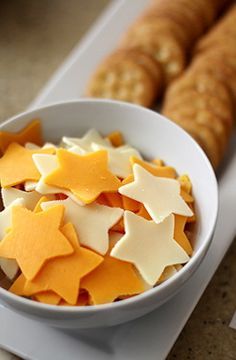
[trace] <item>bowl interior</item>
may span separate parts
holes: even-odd
[[[81,100],[81,101],[61,103],[49,106],[32,111],[24,113],[11,119],[0,126],[1,130],[16,132],[26,125],[32,118],[41,118],[45,141],[51,141],[58,142],[63,135],[75,137],[82,136],[89,128],[95,128],[104,135],[115,130],[120,130],[124,135],[125,141],[138,148],[144,157],[148,159],[158,158],[163,159],[165,163],[175,167],[179,174],[188,174],[192,181],[198,216],[198,224],[196,228],[196,233],[194,247],[194,255],[187,266],[191,266],[190,263],[208,247],[216,219],[218,202],[216,181],[214,173],[210,164],[203,152],[187,133],[170,121],[155,112],[133,105],[111,101],[91,100]]]

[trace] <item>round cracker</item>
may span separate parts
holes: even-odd
[[[203,24],[200,22],[196,12],[195,12],[190,8],[186,6],[182,6],[177,2],[170,1],[172,2],[164,1],[166,2],[159,2],[151,7],[149,11],[157,16],[164,18],[165,17],[169,18],[180,25],[186,31],[188,31],[189,35],[192,40],[196,40],[196,39],[203,34],[204,30]]]
[[[109,56],[105,61],[106,64],[108,64],[120,62],[126,60],[124,59],[129,59],[142,66],[143,66],[153,79],[155,81],[156,87],[156,97],[157,97],[161,94],[163,87],[163,78],[162,69],[159,63],[153,59],[153,57],[146,53],[140,50],[136,49],[119,49]]]
[[[204,57],[199,58],[201,59],[196,59],[191,66],[191,72],[194,73],[194,72],[200,74],[198,73],[210,74],[221,81],[225,83],[230,89],[235,100],[236,98],[236,69],[234,69],[230,66],[227,63],[224,59],[219,57],[206,56]]]
[[[161,34],[165,34],[170,35],[177,39],[178,42],[187,49],[191,44],[188,34],[178,23],[174,22],[170,19],[157,17],[152,14],[145,14],[139,18],[129,29],[124,35],[121,41],[121,47],[124,41],[125,45],[134,37],[141,37],[143,36],[151,38],[155,38]]]
[[[105,62],[100,65],[90,80],[87,87],[86,95],[92,97],[107,98],[125,101],[142,105],[149,108],[153,103],[156,97],[156,85],[153,79],[143,66],[130,59],[125,59],[119,62],[107,63]]]
[[[176,39],[171,36],[165,35],[164,35],[151,39],[144,37],[135,37],[130,40],[127,44],[123,44],[128,48],[135,48],[146,52],[152,56],[156,61],[160,63],[164,75],[165,83],[168,83],[172,81],[182,73],[185,67],[185,54],[183,49]]]

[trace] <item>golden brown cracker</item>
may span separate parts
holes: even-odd
[[[134,38],[125,45],[127,48],[135,48],[143,51],[149,54],[161,65],[164,75],[165,83],[168,83],[172,81],[182,73],[185,67],[185,55],[184,51],[180,45],[175,38],[165,35],[152,39],[147,39],[143,37],[139,38],[140,37]]]
[[[170,111],[171,110],[163,112],[164,114],[178,123],[187,122],[191,125],[193,123],[203,125],[211,130],[215,135],[219,143],[220,149],[223,154],[229,139],[230,134],[227,129],[225,124],[222,119],[214,114],[208,110],[197,110],[190,106],[181,108]]]
[[[105,62],[100,65],[90,80],[88,85],[86,94],[87,96],[104,98],[115,99],[134,103],[148,107],[152,105],[156,97],[156,83],[151,76],[142,65],[140,65],[131,59],[123,59],[122,61],[110,63],[111,64]]]
[[[193,71],[191,65],[190,69],[186,72],[184,76],[177,80],[173,83],[171,85],[167,90],[165,97],[165,101],[170,100],[176,96],[179,96],[182,92],[191,91],[195,91],[201,94],[210,94],[215,96],[223,101],[227,104],[229,108],[233,109],[233,102],[232,95],[228,86],[226,85],[224,80],[215,77],[214,72],[209,73],[206,71]]]
[[[163,86],[163,76],[161,67],[159,63],[153,59],[153,57],[146,53],[138,49],[119,49],[106,59],[106,64],[117,63],[118,63],[125,60],[125,59],[129,59],[133,61],[139,65],[143,66],[146,70],[151,76],[155,82],[156,84],[156,96],[158,97],[160,94],[162,90]]]
[[[189,109],[197,111],[204,110],[210,111],[213,114],[221,118],[224,123],[227,130],[229,131],[232,129],[233,119],[233,109],[228,106],[228,103],[213,94],[204,93],[200,93],[195,90],[187,90],[181,92],[164,103],[163,112],[178,109]]]
[[[214,168],[216,169],[222,157],[222,156],[217,138],[213,132],[207,127],[203,125],[195,123],[196,122],[190,122],[186,120],[181,120],[177,122],[177,123],[186,130],[189,134],[195,138],[195,139],[203,149],[210,160]]]
[[[121,47],[123,42],[127,43],[134,37],[144,37],[155,38],[161,34],[165,34],[170,35],[177,39],[177,41],[181,44],[186,48],[190,47],[190,42],[188,34],[180,25],[167,18],[160,18],[150,14],[145,14],[138,19],[128,30],[124,35],[121,40]]]

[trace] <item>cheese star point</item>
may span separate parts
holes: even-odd
[[[30,150],[16,143],[11,143],[6,150],[3,156],[0,160],[0,178],[2,187],[11,187],[29,180],[37,181],[40,177],[40,174],[35,166],[34,161],[33,163],[32,155],[36,153],[42,153],[49,154],[53,151],[51,149]]]
[[[131,157],[135,157],[141,159],[141,156],[138,151],[130,146],[125,145],[117,148],[115,148],[99,145],[101,144],[93,143],[92,148],[96,151],[104,149],[106,150],[108,154],[108,158],[109,168],[113,174],[114,173],[117,176],[121,178],[126,178],[131,172],[131,168],[130,159]]]
[[[82,154],[86,153],[91,152],[93,151],[92,147],[92,143],[96,142],[97,143],[104,146],[108,146],[111,147],[111,143],[109,139],[106,139],[101,136],[97,130],[92,128],[92,129],[88,130],[86,134],[81,138],[73,138],[64,136],[62,139],[62,144],[64,144],[67,148],[71,148],[71,147],[75,149],[77,148],[77,152]]]
[[[42,137],[41,124],[39,120],[35,119],[30,122],[27,126],[20,131],[16,133],[7,132],[3,131],[0,131],[0,151],[4,153],[7,148],[10,144],[14,142],[19,144],[23,146],[24,145],[28,142],[35,143],[33,144],[41,145],[42,143]]]

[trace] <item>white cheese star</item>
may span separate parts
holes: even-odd
[[[184,201],[180,194],[180,183],[174,179],[159,177],[153,175],[138,164],[134,164],[133,169],[134,177],[134,181],[119,188],[119,193],[142,203],[152,218],[156,223],[160,222],[172,213],[184,216],[192,216],[193,212]]]
[[[43,194],[51,194],[62,193],[73,199],[73,200],[81,205],[83,205],[83,203],[68,190],[48,185],[44,182],[45,178],[53,171],[59,167],[56,155],[40,154],[33,154],[32,158],[33,158],[34,163],[41,175],[41,177],[36,186],[35,189],[38,193]]]
[[[29,149],[29,150],[46,149],[52,148],[57,149],[57,146],[51,143],[46,143],[41,147],[33,143],[28,142],[28,143],[25,144],[25,148]],[[31,191],[35,190],[38,182],[36,181],[30,181],[30,180],[25,182],[24,187],[26,191]]]
[[[62,138],[62,142],[65,146],[70,148],[76,146],[78,151],[79,148],[80,150],[80,154],[84,154],[89,152],[93,152],[93,150],[91,146],[94,142],[99,144],[103,146],[111,146],[111,144],[109,140],[108,139],[104,139],[95,129],[91,129],[81,138],[75,138],[65,137],[65,136]]]
[[[7,207],[2,211],[0,213],[0,241],[3,241],[2,240],[6,234],[6,232],[7,228],[11,227],[12,221],[12,208],[15,206],[25,206],[25,202],[23,198],[17,198]],[[0,258],[0,266],[3,271],[7,276],[9,279],[13,279],[16,275],[19,269],[18,265],[16,261],[12,259]]]
[[[138,151],[130,146],[122,146],[117,148],[113,148],[105,146],[101,146],[100,144],[94,143],[93,142],[92,147],[94,151],[98,151],[103,149],[107,150],[108,154],[108,162],[110,171],[117,176],[122,178],[126,178],[127,176],[131,174],[131,168],[130,159],[131,157],[135,157],[141,159],[141,156]]]
[[[177,242],[173,239],[174,231],[174,215],[172,214],[167,217],[163,222],[157,224],[153,221],[149,221],[129,211],[125,211],[124,217],[125,231],[125,235],[115,245],[110,255],[118,259],[130,262],[134,264],[146,282],[151,285],[155,285],[166,267],[173,264],[186,263],[189,259],[187,254]]]
[[[74,226],[78,234],[79,240],[81,244],[86,246],[90,248],[103,255],[108,251],[109,245],[109,237],[108,232],[111,227],[116,224],[123,214],[123,210],[119,208],[113,208],[106,206],[95,204],[88,205],[84,206],[80,206],[69,198],[65,200],[46,202],[41,204],[42,209],[45,210],[53,206],[60,204],[64,205],[65,209],[65,222],[71,222]]]
[[[2,188],[1,192],[2,196],[3,204],[5,208],[9,206],[12,202],[18,198],[20,198],[24,199],[25,204],[24,204],[26,208],[32,211],[42,196],[42,195],[35,191],[28,192],[24,191],[14,188]]]

